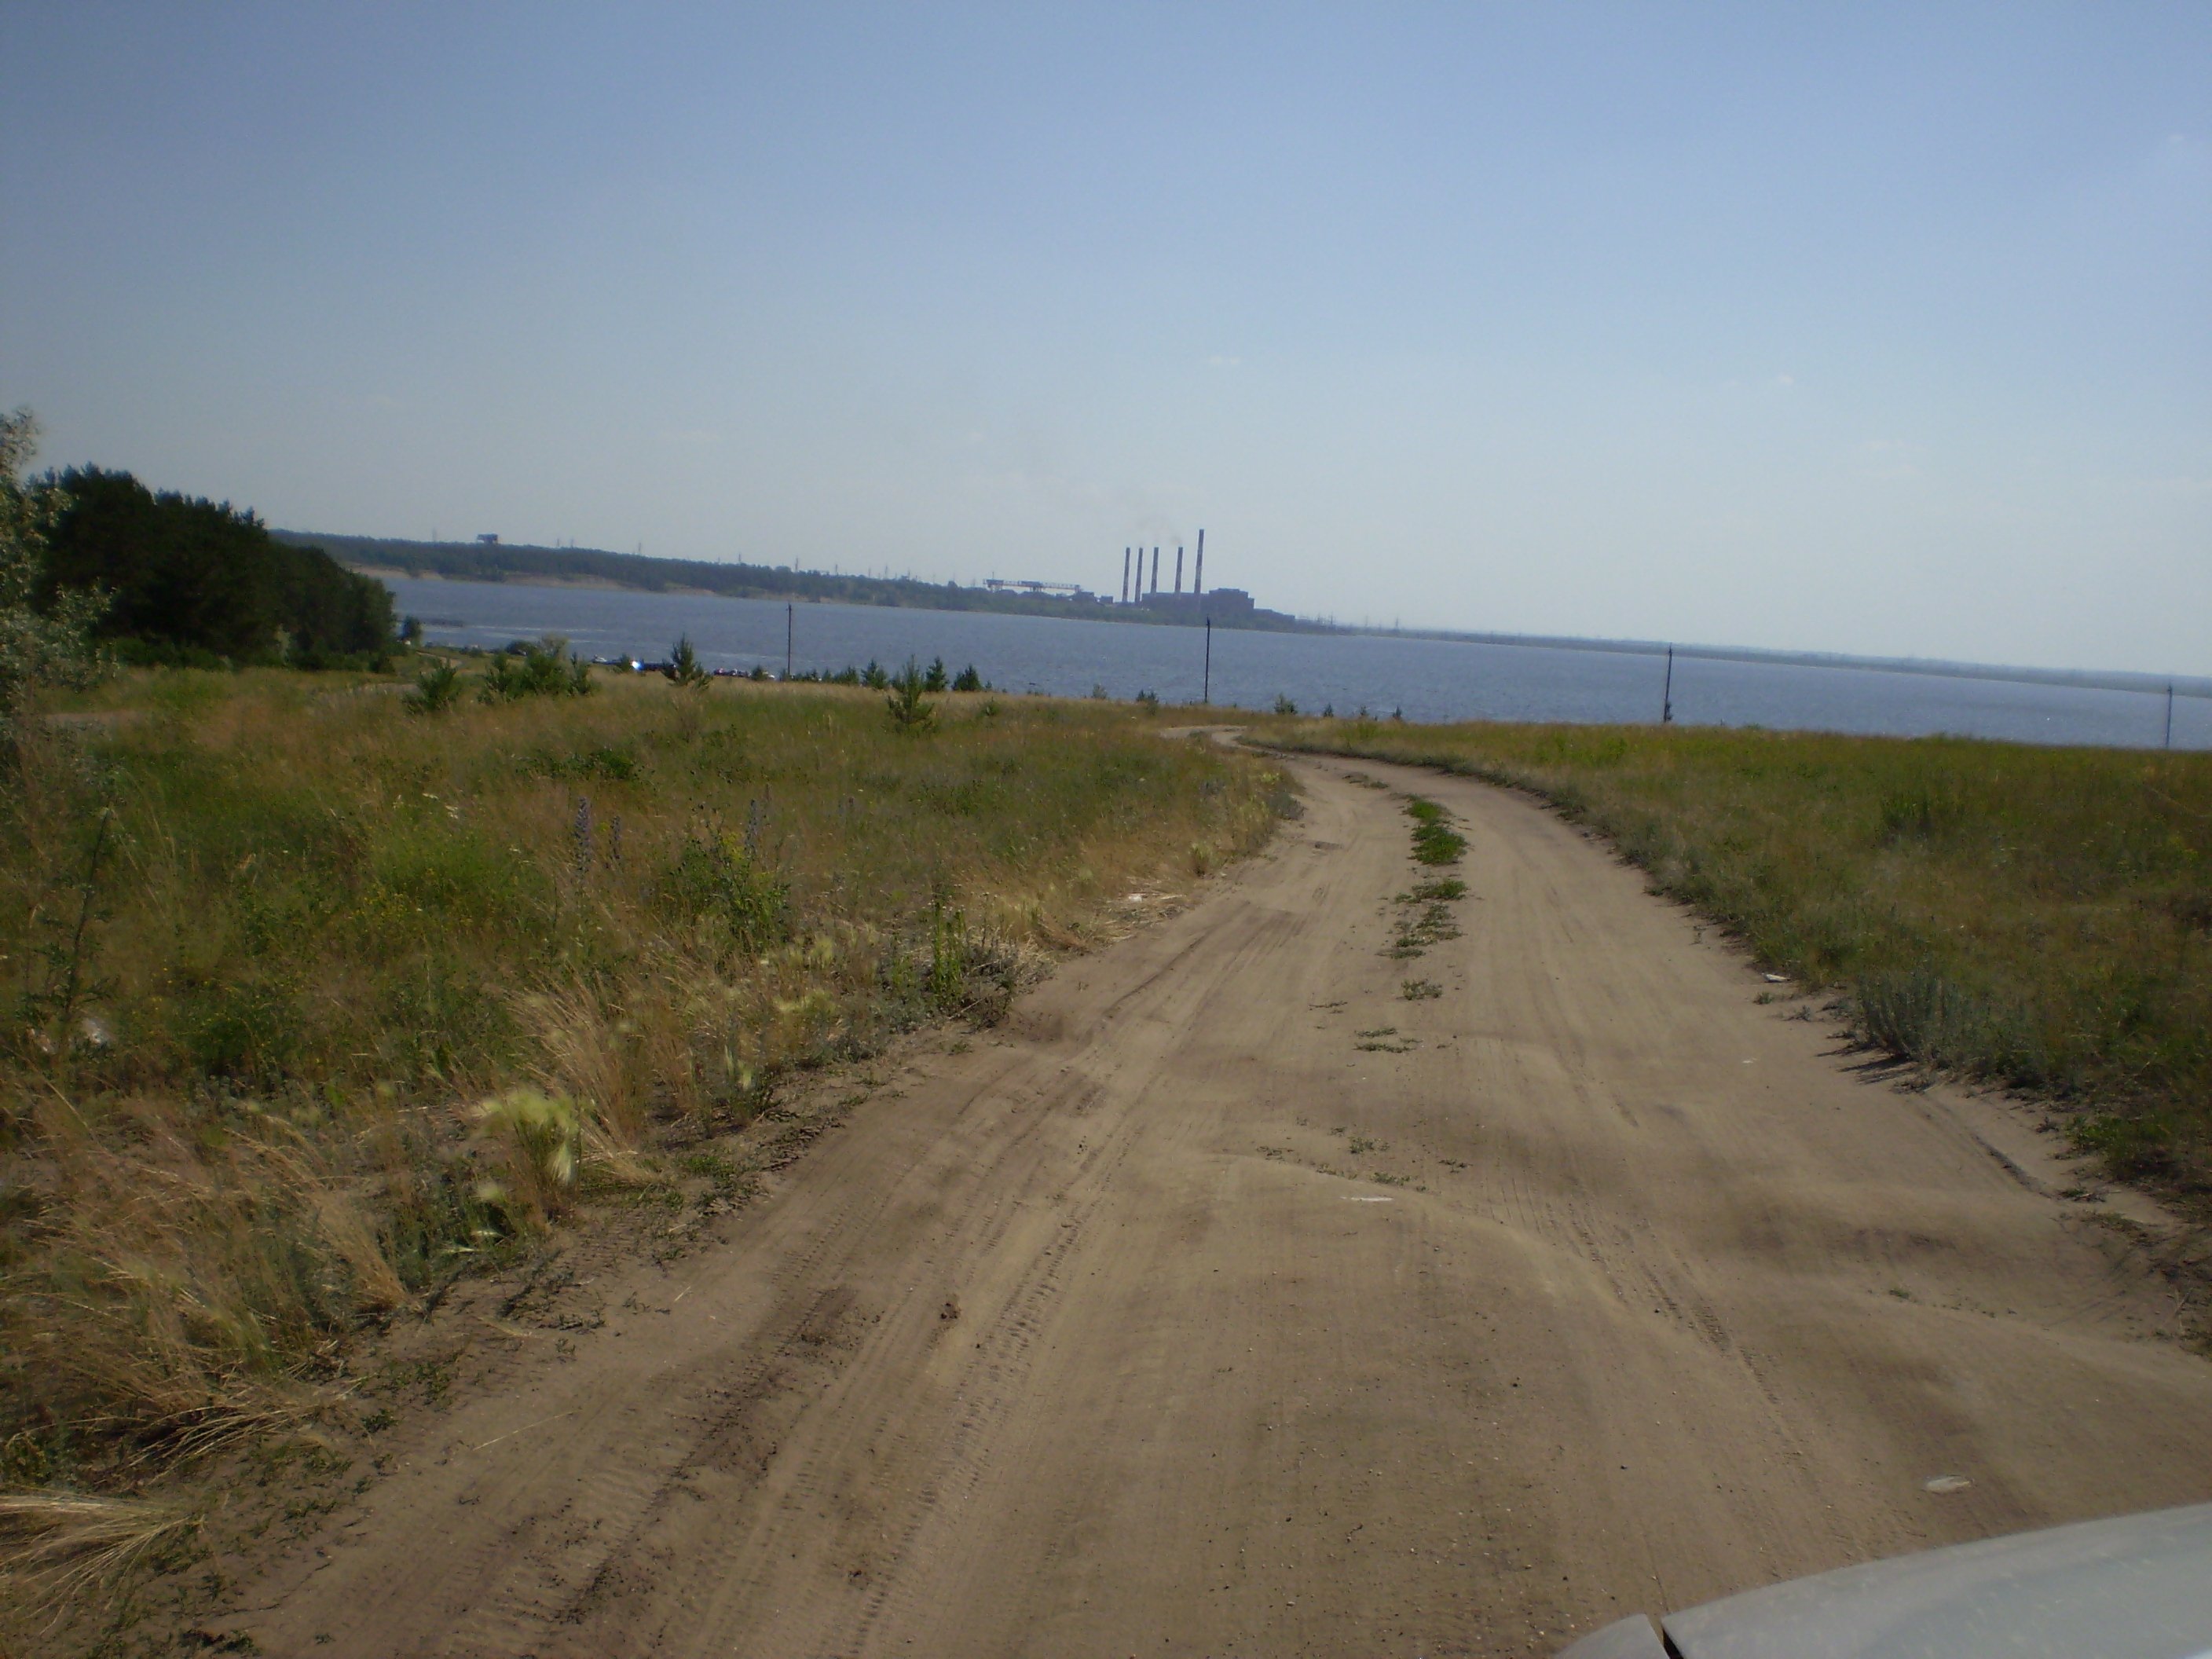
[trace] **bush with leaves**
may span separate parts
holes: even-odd
[[[0,715],[14,711],[28,689],[40,684],[82,685],[100,678],[107,664],[93,642],[92,630],[108,606],[106,598],[95,590],[61,589],[42,605],[35,602],[45,580],[50,533],[68,504],[68,497],[52,479],[26,484],[21,475],[36,449],[37,423],[27,408],[0,416]]]
[[[723,836],[690,835],[653,890],[656,908],[688,934],[686,942],[720,964],[771,948],[788,939],[791,923],[790,884],[759,862],[752,853]]]

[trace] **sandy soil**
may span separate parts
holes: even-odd
[[[270,1572],[237,1627],[281,1656],[1202,1656],[1546,1654],[1590,1626],[1853,1561],[2022,1528],[2212,1498],[2212,1368],[2169,1340],[2177,1309],[2093,1206],[2057,1199],[2046,1144],[1999,1107],[1898,1090],[1765,983],[1590,842],[1526,802],[1471,782],[1364,768],[1446,803],[1470,838],[1455,938],[1404,960],[1383,955],[1416,876],[1399,802],[1330,763],[1306,763],[1308,816],[1188,912],[1071,966],[963,1054],[942,1039],[700,1250],[611,1285],[603,1328],[519,1350],[496,1388],[461,1396],[314,1548]]]

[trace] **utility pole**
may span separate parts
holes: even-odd
[[[1201,703],[1210,708],[1210,670],[1212,624],[1210,616],[1205,617],[1205,653]]]
[[[2166,702],[2165,733],[2164,747],[2170,750],[2172,746],[2172,730],[2174,700],[2174,688],[2171,680],[2167,689]]]
[[[1670,645],[1667,651],[1666,673],[1662,697],[1662,725],[1671,723],[1672,720],[1671,700],[1671,681],[1674,659],[1674,648]]]
[[[792,676],[793,663],[793,642],[795,635],[795,603],[787,603],[787,670],[784,678],[787,683]]]

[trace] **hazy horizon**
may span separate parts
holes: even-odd
[[[1207,541],[1207,578],[1279,609],[1358,623],[2198,676],[2212,664],[2212,8],[1888,7],[1784,15],[1757,7],[897,9],[18,5],[0,11],[0,81],[18,143],[0,205],[0,406],[33,405],[47,429],[41,464],[95,462],[329,534],[524,542],[957,580],[1036,577],[1115,591],[1124,544]]]

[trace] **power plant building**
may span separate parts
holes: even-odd
[[[1134,602],[1139,605],[1178,621],[1199,621],[1210,617],[1218,623],[1254,616],[1256,605],[1249,592],[1224,586],[1202,593],[1177,593],[1154,592],[1144,594]]]

